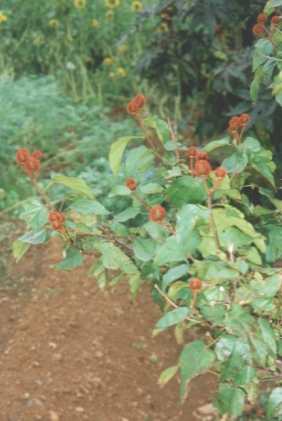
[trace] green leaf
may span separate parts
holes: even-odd
[[[199,233],[198,228],[203,225],[207,225],[209,221],[209,210],[205,207],[197,205],[189,205],[184,206],[177,214],[176,235],[177,241],[187,255],[193,254],[201,242],[201,238]]]
[[[215,350],[218,361],[226,361],[231,355],[235,348],[237,353],[240,353],[245,362],[251,363],[252,359],[251,349],[248,342],[234,336],[228,335],[223,335],[220,339],[216,344]]]
[[[226,317],[224,323],[229,332],[235,335],[243,336],[244,333],[249,334],[254,324],[254,319],[247,310],[243,308],[238,304],[234,304],[231,308],[231,310],[227,312]]]
[[[145,126],[154,129],[159,139],[162,143],[168,142],[170,138],[170,131],[167,123],[163,120],[155,116],[150,116],[146,118],[145,117],[144,122]]]
[[[269,6],[275,8],[281,6],[282,6],[282,0],[269,0]]]
[[[179,367],[176,365],[177,366],[173,366],[169,367],[162,372],[159,378],[158,383],[161,387],[165,386],[176,374],[178,370]]]
[[[70,205],[70,209],[73,209],[78,212],[82,214],[88,215],[91,214],[100,215],[104,216],[109,214],[109,211],[100,203],[97,200],[93,201],[86,199],[79,199]]]
[[[156,329],[161,331],[166,329],[185,320],[188,315],[190,311],[187,307],[181,307],[179,308],[168,312],[156,323],[155,328]]]
[[[16,260],[17,264],[19,262],[24,255],[28,250],[30,248],[30,244],[23,242],[19,240],[15,240],[12,245],[12,249],[13,255]]]
[[[133,176],[137,178],[143,176],[146,172],[151,171],[154,167],[154,162],[155,158],[151,150],[142,145],[142,146],[135,148],[131,150],[126,154],[125,169],[126,176]]]
[[[185,251],[181,246],[181,245],[175,236],[168,237],[164,244],[159,247],[156,252],[155,263],[160,266],[164,265],[168,263],[173,263],[187,260],[187,255]]]
[[[125,222],[129,220],[134,219],[140,212],[140,208],[138,207],[129,207],[122,212],[116,215],[115,216],[114,221],[117,222]]]
[[[138,259],[142,261],[147,262],[154,259],[156,244],[153,240],[140,238],[138,238],[134,241],[133,246],[133,250],[136,257]]]
[[[84,259],[84,257],[78,249],[71,247],[69,247],[66,251],[66,256],[63,261],[62,261],[54,266],[56,269],[61,270],[71,270],[77,267],[81,266],[82,263]]]
[[[102,261],[105,268],[115,270],[119,270],[127,275],[128,275],[128,280],[130,287],[131,292],[134,297],[138,290],[141,285],[141,279],[139,270],[129,257],[119,248],[111,243],[102,241],[101,242],[97,242],[96,247],[102,254]]]
[[[168,270],[163,277],[162,287],[164,291],[171,283],[185,275],[189,276],[188,275],[189,264],[183,264],[178,266],[177,266]]]
[[[278,260],[282,258],[282,227],[278,225],[269,225],[267,226],[266,226],[268,241],[267,240],[266,258],[268,263],[273,263]]]
[[[277,350],[277,346],[274,332],[271,326],[267,320],[265,319],[259,318],[258,323],[261,333],[263,339],[265,343],[266,344],[273,355],[274,356],[276,356]]]
[[[282,387],[278,387],[274,389],[273,389],[269,397],[266,410],[267,410],[267,416],[269,420],[273,420],[277,418],[277,416],[280,420],[282,416]]]
[[[47,237],[47,232],[45,229],[37,232],[29,232],[20,237],[19,240],[25,243],[36,245],[41,244],[45,242]]]
[[[238,150],[238,151],[233,154],[228,158],[225,159],[222,163],[222,165],[228,172],[236,174],[240,173],[246,168],[248,163],[248,159],[246,153],[243,152]]]
[[[109,156],[109,161],[111,169],[114,174],[118,174],[121,164],[124,152],[129,142],[134,139],[140,139],[143,137],[137,136],[127,136],[119,139],[111,145]]]
[[[228,384],[222,383],[219,386],[219,390],[216,405],[222,415],[224,414],[228,414],[234,417],[239,417],[243,413],[246,395],[244,391],[238,387],[234,387]]]
[[[90,199],[93,199],[94,197],[92,190],[86,183],[83,179],[75,177],[71,177],[62,175],[57,175],[52,178],[51,183],[52,185],[56,184],[60,184],[68,188],[74,192],[80,195],[85,196]]]
[[[206,305],[200,305],[200,310],[203,316],[206,320],[210,321],[215,324],[221,325],[225,315],[225,310],[226,312],[225,306],[222,304],[218,304],[210,306]]]
[[[140,187],[140,192],[144,194],[154,194],[161,193],[163,190],[162,186],[156,183],[149,183]]]
[[[48,221],[48,212],[47,208],[37,199],[33,198],[29,200],[24,204],[23,209],[20,214],[20,218],[25,221],[28,226],[31,230],[35,232],[40,230]]]
[[[150,237],[157,241],[161,243],[165,241],[168,236],[168,233],[166,229],[161,225],[157,223],[153,222],[150,221],[143,226],[146,231],[149,235]]]
[[[188,176],[182,176],[174,181],[171,185],[167,190],[167,196],[169,201],[175,206],[179,208],[186,204],[191,203],[197,204],[205,202],[207,198],[207,194],[205,188],[203,180],[194,177]]]
[[[195,377],[205,372],[214,364],[215,356],[213,352],[207,348],[203,341],[197,340],[185,346],[182,351],[179,359],[180,373],[181,379],[180,394],[182,402],[185,398],[187,393],[187,386],[190,381]]]
[[[268,59],[268,55],[269,56],[272,54],[273,50],[273,46],[270,40],[264,38],[259,40],[258,40],[255,45],[255,50],[253,56],[253,71],[256,71],[258,67],[265,63]]]

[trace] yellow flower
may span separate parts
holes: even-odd
[[[59,21],[56,19],[51,19],[49,22],[49,26],[52,28],[57,29],[59,26]]]
[[[122,67],[118,67],[116,71],[117,78],[118,77],[125,77],[127,76],[127,72],[126,69],[125,69]]]
[[[6,22],[8,18],[4,13],[0,11],[0,23]]]
[[[133,11],[138,12],[144,11],[143,10],[143,3],[142,5],[141,1],[137,0],[134,0],[132,3],[131,7]]]
[[[86,4],[86,0],[73,0],[74,4],[74,6],[78,9],[80,9],[85,8]]]
[[[103,60],[103,64],[108,65],[106,66],[111,66],[114,62],[113,58],[111,57],[107,57]]]
[[[169,30],[168,25],[164,22],[162,22],[159,27],[157,31],[158,32],[168,32]]]
[[[118,7],[120,4],[120,0],[105,0],[106,6],[111,9]]]
[[[117,47],[117,51],[119,54],[123,54],[127,52],[128,50],[128,46],[127,44],[123,44]]]
[[[92,19],[91,24],[92,28],[98,28],[100,25],[99,21],[96,19]]]

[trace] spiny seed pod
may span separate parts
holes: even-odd
[[[214,173],[216,176],[217,177],[221,179],[223,179],[227,174],[227,170],[226,172],[225,168],[221,167],[219,167],[215,169],[214,172]]]
[[[245,113],[244,113],[239,116],[240,122],[241,127],[243,127],[249,123],[251,119],[251,116],[249,114]]]
[[[241,124],[240,118],[239,116],[235,116],[233,117],[229,120],[228,127],[229,131],[234,131],[239,129]]]
[[[149,212],[149,220],[154,222],[158,222],[158,223],[163,221],[166,215],[166,212],[165,208],[160,205],[156,205],[152,207]]]
[[[201,151],[199,151],[197,155],[197,159],[202,160],[208,160],[209,158],[207,152]]]
[[[257,23],[259,23],[264,24],[267,20],[267,15],[264,13],[260,13],[257,17]]]
[[[25,162],[26,162],[29,156],[29,151],[25,148],[20,148],[16,153],[16,160],[19,165],[21,165]]]
[[[208,176],[212,170],[212,168],[210,164],[207,160],[197,160],[194,168],[193,175],[200,177],[201,176]]]
[[[196,278],[192,278],[189,283],[189,287],[193,292],[197,292],[201,290],[202,286],[202,281],[200,279]]]
[[[127,188],[132,191],[135,191],[137,187],[137,181],[133,178],[129,178],[125,181],[127,182],[125,183]]]
[[[254,25],[252,30],[254,35],[258,37],[259,36],[260,36],[264,35],[265,31],[265,28],[263,24],[262,23],[258,23]]]
[[[36,150],[38,151],[34,151],[32,154],[32,158],[33,157],[37,159],[41,159],[43,156],[44,155],[42,151],[40,150]]]
[[[275,26],[279,24],[281,20],[280,16],[276,15],[274,15],[271,19],[272,26],[273,25]]]
[[[53,229],[57,231],[62,231],[64,230],[64,226],[65,218],[64,214],[58,211],[51,211],[50,213],[49,211],[48,219],[51,224]]]
[[[141,94],[140,94],[136,96],[128,103],[127,108],[128,113],[132,115],[136,115],[141,111],[145,104],[145,96]]]
[[[196,158],[198,155],[198,149],[194,146],[192,146],[188,148],[187,151],[187,156],[189,159],[194,158]]]
[[[43,155],[44,154],[40,151],[36,151],[31,154],[30,153],[26,148],[22,148],[17,151],[16,156],[16,160],[23,170],[30,178],[35,177],[39,174],[41,165],[40,160],[40,159]]]

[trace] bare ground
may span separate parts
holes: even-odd
[[[152,302],[148,289],[142,289],[135,304],[131,298],[126,284],[117,286],[112,290],[101,291],[97,286],[94,279],[87,277],[85,268],[67,272],[59,272],[49,267],[59,259],[60,247],[54,242],[47,248],[35,248],[18,265],[12,262],[8,275],[11,284],[1,283],[0,298],[1,307],[0,318],[0,421],[156,421],[179,421],[214,420],[213,416],[197,415],[197,409],[211,402],[215,386],[212,376],[202,376],[194,381],[185,404],[179,405],[179,386],[176,379],[161,390],[157,383],[160,371],[176,362],[180,351],[171,332],[167,332],[152,338],[152,328],[160,316],[159,308]]]

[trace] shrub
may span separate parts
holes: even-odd
[[[64,176],[54,176],[49,183],[49,197],[44,193],[35,173],[29,174],[33,185],[40,197],[25,206],[22,215],[27,224],[28,231],[14,243],[14,255],[18,260],[31,244],[44,243],[51,236],[60,236],[65,242],[65,258],[55,266],[59,269],[70,270],[83,263],[85,254],[95,256],[90,272],[96,277],[100,285],[113,284],[127,276],[131,291],[135,296],[144,278],[151,283],[154,294],[162,304],[164,315],[155,326],[155,334],[173,326],[179,341],[184,343],[186,330],[196,329],[200,338],[184,345],[176,366],[168,368],[161,376],[160,383],[164,384],[178,372],[181,380],[180,394],[182,401],[186,397],[188,384],[195,376],[211,370],[217,374],[219,383],[217,406],[221,413],[239,417],[249,406],[253,411],[262,406],[269,420],[281,416],[278,357],[281,353],[281,271],[267,265],[266,240],[260,229],[266,215],[271,218],[273,227],[280,225],[281,219],[279,212],[282,202],[275,198],[274,166],[271,153],[265,149],[255,137],[247,135],[248,115],[238,117],[240,124],[224,138],[210,142],[202,149],[181,147],[172,128],[163,121],[145,112],[142,104],[134,116],[142,132],[136,137],[123,137],[111,146],[110,165],[120,181],[111,192],[116,199],[125,195],[128,205],[122,212],[110,211],[94,198],[93,191],[83,179]],[[63,209],[52,204],[52,188],[63,187]],[[271,378],[272,391],[265,394],[259,385]],[[123,162],[122,157],[128,144],[137,141],[138,145],[127,152]],[[259,190],[254,203],[252,193],[253,189]],[[108,270],[116,274],[110,280],[107,276]],[[264,201],[266,190],[268,200]]]

